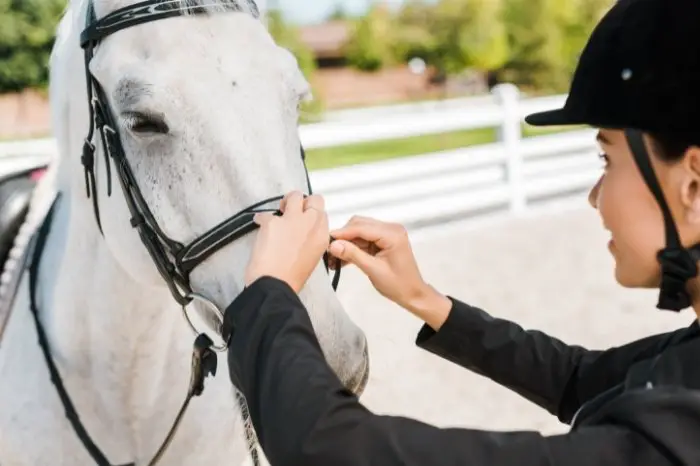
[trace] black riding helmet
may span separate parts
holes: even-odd
[[[700,258],[700,244],[685,249],[681,245],[676,227],[652,166],[642,138],[642,132],[661,132],[680,135],[700,145],[700,6],[700,0],[619,0],[597,25],[581,55],[565,105],[561,109],[531,114],[524,120],[533,126],[572,125],[583,124],[601,128],[624,130],[632,153],[646,183],[655,197],[662,211],[665,225],[666,247],[658,253],[662,276],[657,307],[661,309],[679,311],[690,306],[690,297],[686,289],[687,281],[698,274],[697,262]]]

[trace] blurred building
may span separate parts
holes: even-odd
[[[482,78],[474,80],[467,77],[453,79],[444,87],[432,83],[429,70],[421,74],[413,73],[407,64],[372,72],[363,72],[350,68],[347,63],[344,49],[350,38],[351,31],[348,23],[340,20],[299,27],[300,38],[314,53],[318,66],[318,70],[314,79],[317,92],[321,93],[327,108],[369,105],[429,98],[437,98],[447,95],[479,94],[485,91]]]

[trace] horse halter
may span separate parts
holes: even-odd
[[[261,201],[243,210],[216,226],[186,246],[168,237],[159,226],[142,195],[127,159],[119,136],[118,127],[112,114],[104,91],[89,69],[89,64],[100,41],[117,31],[141,24],[167,18],[185,15],[208,14],[205,7],[188,5],[181,0],[148,0],[119,9],[98,20],[94,8],[93,1],[89,0],[85,30],[81,33],[80,44],[83,49],[90,117],[90,127],[83,146],[81,161],[84,167],[87,196],[92,198],[96,221],[102,233],[98,203],[94,165],[95,146],[92,142],[96,129],[99,133],[102,141],[107,177],[107,193],[111,196],[112,185],[111,180],[110,157],[115,164],[120,182],[131,217],[131,225],[138,230],[141,239],[175,299],[183,308],[196,298],[212,308],[212,303],[200,295],[194,293],[190,285],[190,273],[205,260],[225,246],[258,228],[253,219],[257,212],[273,212],[279,215],[279,209],[271,206],[278,203],[284,196],[278,196]],[[301,154],[306,176],[308,191],[312,193],[303,147],[301,147]],[[340,267],[336,267],[332,288],[337,289]],[[327,272],[329,257],[326,253],[324,260]],[[256,14],[258,9],[250,1]]]

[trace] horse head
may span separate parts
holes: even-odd
[[[275,43],[262,22],[252,0],[163,0],[137,3],[115,0],[90,0],[80,13],[86,19],[82,36],[89,116],[84,132],[82,164],[78,170],[77,159],[60,161],[70,172],[70,190],[79,209],[96,214],[92,228],[99,229],[110,253],[134,282],[158,288],[167,286],[179,305],[201,307],[201,300],[223,310],[243,289],[244,270],[256,235],[249,221],[254,210],[275,209],[281,195],[293,189],[307,191],[308,182],[298,130],[299,104],[310,95],[309,85],[292,54]],[[329,364],[348,387],[360,393],[367,381],[368,361],[365,335],[348,317],[334,293],[324,265],[320,262],[301,294]],[[204,297],[190,304],[192,296]]]

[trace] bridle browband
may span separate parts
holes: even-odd
[[[215,2],[208,3],[206,7],[187,5],[180,0],[147,0],[114,11],[101,19],[97,19],[92,0],[88,0],[85,28],[80,37],[80,44],[83,49],[89,111],[90,126],[83,145],[81,161],[84,168],[87,197],[91,198],[98,228],[103,233],[97,196],[94,133],[99,133],[103,145],[108,197],[112,194],[111,161],[115,165],[119,181],[131,216],[130,223],[136,230],[177,303],[183,307],[185,317],[197,336],[193,346],[190,383],[185,400],[168,434],[148,466],[156,465],[169,445],[192,398],[202,394],[206,375],[215,375],[217,359],[215,352],[227,350],[228,341],[218,348],[206,334],[195,329],[184,308],[194,300],[198,300],[215,311],[222,323],[224,315],[211,301],[193,291],[189,279],[191,272],[204,261],[222,248],[256,229],[255,214],[261,212],[272,212],[280,216],[279,203],[284,196],[271,197],[248,207],[216,226],[187,245],[169,238],[159,226],[142,195],[125,154],[114,118],[104,91],[88,68],[97,46],[107,36],[126,28],[162,19],[192,14],[209,14],[208,10]],[[31,250],[30,281],[31,310],[34,316],[40,345],[57,391],[73,429],[98,466],[112,466],[92,440],[82,424],[53,361],[44,329],[39,319],[35,297],[36,281],[44,244],[48,235],[57,198],[32,242]],[[256,436],[247,419],[247,404],[241,394],[236,393],[237,401],[243,413],[246,435],[254,465],[260,465]],[[303,147],[300,149],[309,195],[312,191]],[[333,290],[337,289],[341,267],[338,259],[332,282]],[[324,263],[328,272],[329,255],[324,254]],[[248,0],[254,11],[257,16],[257,9],[252,0]]]

